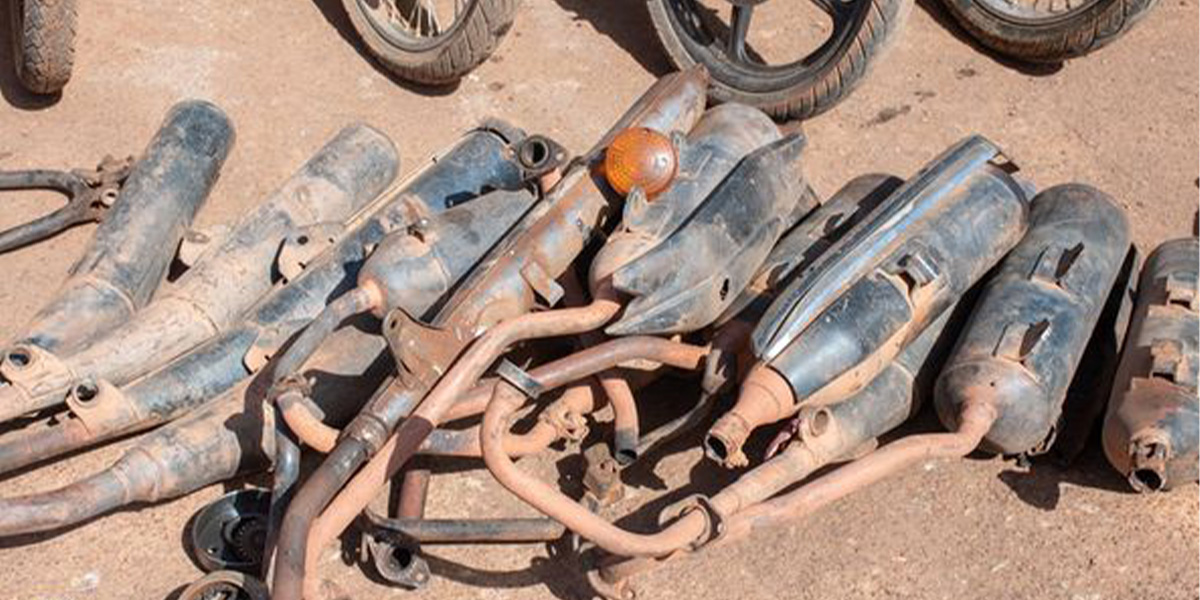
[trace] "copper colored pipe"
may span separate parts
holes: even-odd
[[[423,455],[469,457],[482,457],[480,442],[480,425],[459,431],[439,430],[433,431],[420,448],[419,453]],[[560,438],[561,433],[558,427],[545,420],[541,420],[528,432],[521,434],[509,432],[505,435],[504,446],[509,455],[515,457],[523,457],[543,451]],[[560,399],[547,408],[547,413],[558,410],[564,414],[583,415],[593,411],[596,399],[596,388],[590,384],[580,384],[568,388]]]
[[[402,479],[396,516],[403,519],[420,519],[424,517],[427,494],[431,476],[430,470],[423,468],[410,468],[405,471]]]
[[[626,465],[636,460],[640,431],[639,418],[635,398],[629,382],[613,369],[599,375],[601,385],[613,408],[614,420],[614,458],[619,464]]]
[[[275,401],[282,417],[291,432],[306,445],[323,454],[330,452],[335,446],[340,434],[338,429],[325,424],[305,403],[306,399],[301,391],[297,389],[289,389],[278,395]]]
[[[782,496],[762,501],[828,463],[828,448],[805,449],[801,446],[789,446],[785,452],[745,475],[710,500],[711,509],[722,517],[723,529],[715,544],[725,544],[739,540],[758,531],[779,528],[792,521],[806,517],[825,506],[907,468],[929,459],[964,457],[978,447],[998,416],[997,408],[989,399],[965,403],[956,432],[910,436],[888,445],[829,474]],[[602,583],[621,589],[626,578],[654,568],[663,561],[641,556],[609,551],[615,554],[636,558],[603,566],[599,573]],[[673,527],[700,511],[692,511],[684,515]]]
[[[748,508],[726,520],[726,535],[731,541],[760,529],[779,526],[786,522],[805,517],[828,504],[925,460],[940,458],[961,458],[973,451],[988,432],[998,416],[996,405],[987,400],[977,400],[963,405],[957,430],[953,432],[910,436],[888,445],[790,493]]]
[[[688,370],[699,369],[707,353],[707,348],[646,336],[631,336],[606,342],[534,370],[535,378],[544,388],[550,389],[585,378],[630,360],[639,358]],[[374,497],[409,457],[398,457],[399,438],[394,434],[380,450],[350,481],[314,522],[309,534],[308,553],[309,564],[313,564],[321,549],[334,540]]]
[[[703,514],[693,511],[660,532],[653,534],[639,534],[626,531],[597,515],[553,487],[520,471],[506,453],[503,443],[503,435],[508,419],[523,403],[525,398],[519,390],[504,380],[495,386],[491,402],[484,415],[481,434],[481,443],[485,462],[492,475],[508,490],[535,508],[607,551],[624,556],[663,556],[700,540],[708,528],[707,520]]]
[[[794,414],[796,410],[796,401],[789,383],[783,376],[773,369],[760,363],[751,370],[743,382],[738,399],[733,408],[715,422],[704,439],[705,452],[709,457],[731,468],[746,466],[749,462],[742,449],[743,445],[753,431],[761,426],[778,421]]]

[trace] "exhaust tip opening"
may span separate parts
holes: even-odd
[[[534,136],[522,143],[519,150],[519,158],[522,163],[527,169],[536,170],[544,166],[545,162],[549,160],[551,156],[551,151],[549,146],[544,139]]]
[[[93,382],[85,382],[75,386],[71,392],[74,399],[80,404],[85,405],[95,400],[99,394],[99,387]]]
[[[705,451],[709,458],[718,461],[723,462],[727,459],[729,454],[727,446],[724,441],[716,436],[710,435],[705,438],[704,443]]]
[[[1161,473],[1154,469],[1143,468],[1141,469],[1136,469],[1129,475],[1130,482],[1136,490],[1145,493],[1161,491],[1165,484],[1165,480]]]
[[[19,346],[9,351],[5,357],[5,361],[14,368],[22,369],[31,365],[34,361],[33,353],[26,348]]]

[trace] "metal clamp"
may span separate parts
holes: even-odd
[[[500,363],[496,369],[496,373],[499,377],[519,390],[529,399],[535,399],[545,392],[545,387],[525,371],[510,361],[506,359]]]

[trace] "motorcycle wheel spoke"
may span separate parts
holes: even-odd
[[[753,13],[753,6],[747,5],[733,5],[727,50],[730,57],[741,62],[747,62],[746,39]],[[836,0],[824,0],[828,1],[838,1]]]

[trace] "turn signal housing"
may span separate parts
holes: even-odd
[[[669,137],[651,129],[636,127],[627,129],[618,134],[606,150],[604,162],[605,177],[614,190],[625,196],[636,187],[642,190],[647,198],[651,198],[665,190],[671,183],[679,166],[677,153]]]

